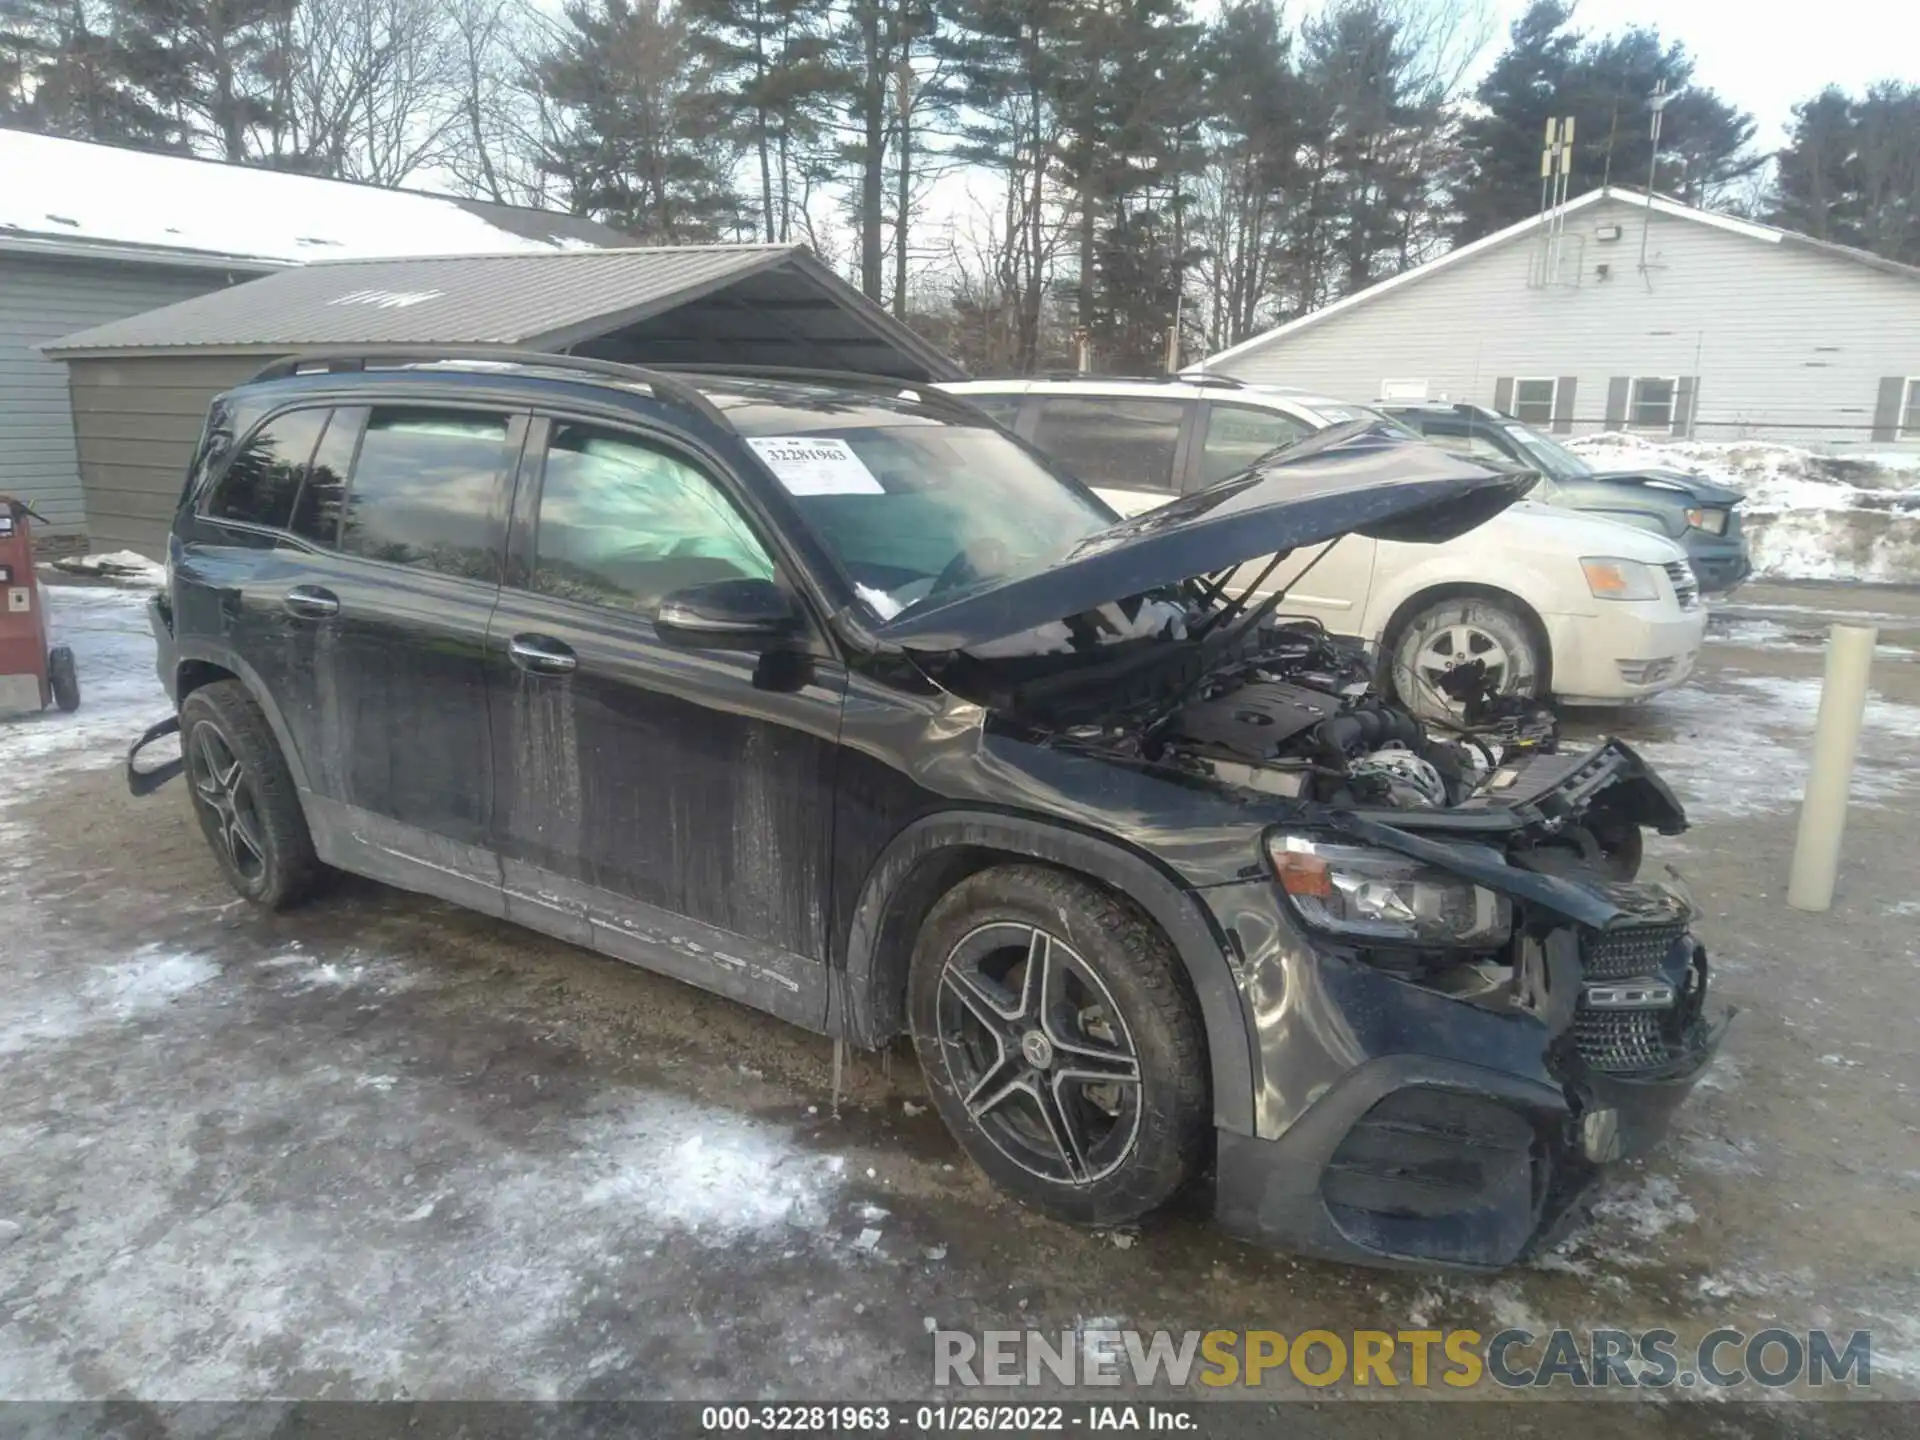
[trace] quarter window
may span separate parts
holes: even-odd
[[[1211,406],[1202,459],[1202,483],[1209,485],[1246,469],[1265,454],[1299,440],[1311,432],[1312,427],[1289,415],[1247,406],[1214,402]]]
[[[1902,439],[1920,439],[1920,376],[1906,379],[1900,434]]]
[[[1556,379],[1515,379],[1511,411],[1517,420],[1541,428],[1549,428],[1553,423],[1557,384]]]
[[[280,415],[256,429],[232,456],[206,506],[209,517],[281,529],[288,527],[297,495],[310,458],[329,416],[325,409],[305,409]]]
[[[372,559],[481,580],[498,581],[501,555],[500,490],[507,459],[507,416],[470,411],[377,407],[370,412],[354,466],[342,516],[340,549]]]
[[[1672,431],[1674,419],[1677,379],[1662,377],[1636,377],[1632,381],[1628,423],[1632,428]]]
[[[1087,484],[1165,490],[1173,488],[1173,463],[1186,406],[1182,401],[1115,397],[1050,396],[1041,400],[1033,442]]]
[[[557,423],[544,461],[532,589],[557,598],[650,614],[664,596],[689,586],[732,578],[774,578],[776,567],[734,506],[705,475],[683,460],[636,437],[589,426]]]

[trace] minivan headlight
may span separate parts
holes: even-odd
[[[1294,835],[1270,835],[1265,843],[1277,879],[1300,919],[1312,929],[1353,939],[1452,948],[1488,947],[1502,943],[1511,931],[1511,904],[1505,897],[1461,877],[1388,850],[1320,841]]]
[[[1597,599],[1628,601],[1652,601],[1661,597],[1653,566],[1638,561],[1611,557],[1583,557],[1580,562],[1592,595]]]

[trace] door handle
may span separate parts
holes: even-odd
[[[530,673],[546,675],[564,675],[574,671],[578,664],[577,656],[571,648],[559,641],[549,637],[525,634],[514,636],[508,643],[508,654],[517,667]]]
[[[338,599],[332,592],[318,586],[298,585],[289,590],[283,598],[283,607],[289,613],[299,618],[322,619],[336,615],[340,607]]]

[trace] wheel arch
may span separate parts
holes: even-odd
[[[1445,600],[1459,598],[1489,600],[1509,607],[1528,629],[1539,650],[1542,700],[1552,695],[1554,658],[1550,634],[1539,611],[1524,596],[1499,586],[1476,582],[1448,581],[1417,589],[1400,601],[1391,613],[1380,634],[1378,670],[1383,684],[1390,684],[1393,652],[1404,630],[1421,610]]]
[[[1148,859],[1105,838],[1032,819],[986,811],[950,811],[922,818],[899,832],[870,869],[851,920],[843,961],[833,972],[828,1019],[829,1033],[875,1047],[905,1030],[908,963],[921,922],[938,899],[971,874],[998,864],[1037,861],[1057,866],[1125,896],[1153,919],[1176,953],[1200,1009],[1217,1127],[1253,1134],[1253,1051],[1246,1016],[1227,946],[1198,901]]]
[[[263,713],[304,806],[309,786],[300,755],[295,747],[281,711],[257,673],[237,656],[195,653],[181,655],[176,662],[174,674],[174,698],[177,711],[193,691],[214,683],[229,680],[239,683]]]

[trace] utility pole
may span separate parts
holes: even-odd
[[[1659,141],[1664,107],[1675,97],[1667,91],[1665,80],[1661,78],[1648,102],[1651,112],[1651,143],[1646,201],[1646,211],[1643,223],[1639,269],[1644,276],[1647,270],[1648,238],[1653,212]]]

